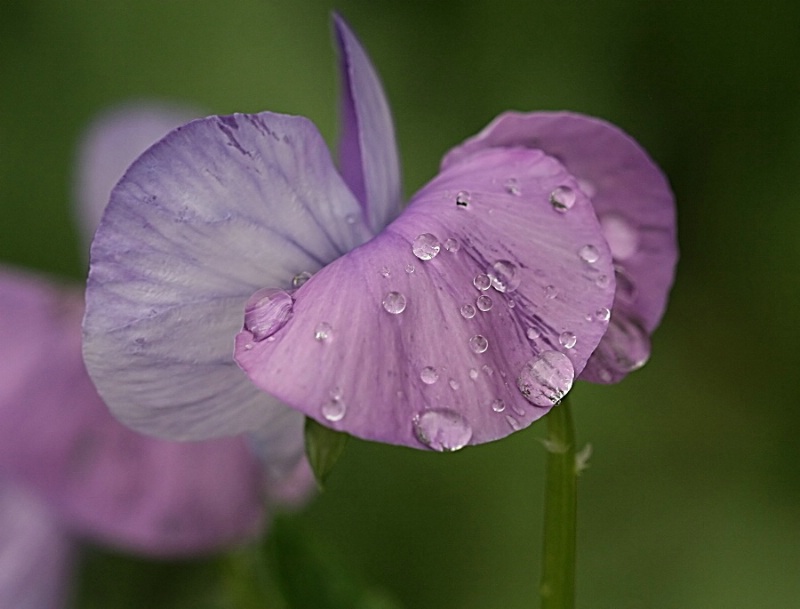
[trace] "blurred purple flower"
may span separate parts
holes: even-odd
[[[440,173],[401,210],[400,173],[392,121],[380,82],[363,49],[341,18],[334,19],[343,81],[338,171],[317,129],[306,118],[269,113],[208,117],[176,129],[134,163],[117,186],[93,244],[84,327],[84,354],[90,374],[115,415],[136,429],[164,437],[203,438],[259,430],[268,446],[280,437],[277,420],[300,426],[304,414],[330,427],[370,440],[448,451],[501,438],[543,416],[569,390],[575,377],[610,383],[643,364],[649,352],[649,336],[663,313],[677,255],[673,198],[663,175],[633,139],[603,121],[569,113],[507,114],[446,156]]]
[[[213,551],[257,535],[264,527],[266,502],[300,502],[314,486],[306,463],[301,461],[291,472],[279,463],[280,473],[266,469],[244,438],[229,438],[189,443],[170,442],[141,435],[116,422],[98,395],[84,368],[81,353],[82,292],[78,289],[62,286],[33,275],[0,267],[0,430],[0,607],[54,607],[64,605],[63,576],[69,569],[69,539],[85,539],[148,555],[174,556]],[[104,116],[94,125],[82,147],[78,191],[86,231],[98,220],[112,185],[132,159],[148,145],[188,118],[187,113],[137,104]]]

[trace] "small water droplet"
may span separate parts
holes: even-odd
[[[447,251],[453,253],[457,252],[460,248],[460,244],[458,240],[454,238],[450,238],[445,241],[444,247]]]
[[[516,307],[516,302],[513,300],[509,298],[507,301],[507,304],[508,308],[512,309]]]
[[[525,411],[519,406],[515,403],[512,403],[512,409],[517,415],[522,417],[525,415]]]
[[[517,431],[521,429],[521,425],[517,419],[510,415],[506,415],[506,420],[511,428],[515,431]]]
[[[321,410],[322,415],[327,421],[336,422],[342,420],[346,413],[347,407],[345,402],[341,398],[341,390],[339,389],[331,391],[330,398],[322,405]]]
[[[492,308],[493,304],[492,300],[487,294],[481,294],[476,300],[476,305],[479,310],[484,312],[488,311]]]
[[[603,307],[598,309],[597,309],[594,315],[595,320],[602,322],[607,322],[610,318],[610,309]]]
[[[595,283],[598,287],[602,289],[606,289],[610,284],[610,278],[604,274],[600,274],[595,279]]]
[[[571,388],[574,378],[574,368],[569,358],[561,352],[553,351],[545,351],[524,365],[517,379],[517,386],[525,398],[534,405],[541,406],[551,406],[557,404]]]
[[[558,295],[558,290],[554,285],[549,285],[544,288],[544,295],[546,299],[550,300],[555,299]]]
[[[383,308],[388,312],[392,314],[400,314],[405,310],[407,302],[406,298],[401,292],[391,291],[387,293],[382,302]]]
[[[571,349],[575,346],[577,342],[577,338],[575,334],[569,331],[564,331],[559,336],[559,342],[563,347],[567,349]]]
[[[526,335],[529,340],[533,340],[537,339],[541,337],[541,333],[537,328],[533,327],[529,327],[526,332]]]
[[[510,194],[516,196],[520,196],[521,192],[519,185],[518,179],[512,177],[506,180],[504,184],[504,189]]]
[[[351,226],[356,224],[358,220],[358,215],[354,213],[345,216],[345,221],[348,225],[352,225]]]
[[[589,264],[593,264],[597,262],[600,256],[598,248],[591,244],[587,244],[581,248],[578,253],[580,258],[585,262]]]
[[[460,385],[456,379],[451,378],[448,383],[452,390],[458,390],[460,386]]]
[[[416,237],[412,245],[412,251],[416,257],[423,261],[427,261],[433,259],[440,252],[441,246],[437,238],[433,235],[429,233],[424,233]]]
[[[472,428],[463,416],[451,409],[431,409],[415,416],[412,422],[415,437],[424,445],[436,451],[456,451],[467,445],[472,437]]]
[[[409,263],[410,264],[407,264],[405,268],[405,272],[408,274],[412,274],[415,272],[415,268],[414,265]]]
[[[460,307],[460,312],[463,317],[467,319],[472,319],[476,314],[476,310],[474,306],[470,304],[465,304]]]
[[[519,287],[521,280],[517,273],[517,267],[511,262],[507,260],[497,260],[487,272],[491,282],[492,287],[499,292],[503,293],[515,291]]]
[[[461,191],[457,193],[456,200],[456,205],[462,208],[466,208],[469,206],[471,199],[470,193],[466,191]]]
[[[494,372],[492,368],[488,365],[484,364],[482,367],[483,372],[488,376],[490,377],[492,376]]]
[[[332,327],[329,323],[325,322],[320,322],[315,329],[314,339],[320,342],[327,342],[331,340],[333,336],[333,332]]]
[[[309,280],[313,275],[309,272],[300,272],[293,277],[292,282],[292,288],[299,288]]]
[[[627,219],[620,215],[611,213],[601,216],[600,219],[601,229],[612,253],[612,257],[616,260],[626,260],[635,254],[639,247],[639,233]]]
[[[479,274],[474,277],[473,282],[474,287],[482,291],[488,290],[492,283],[489,276],[484,274]]]
[[[484,336],[480,335],[475,335],[469,339],[469,345],[472,351],[477,354],[484,353],[488,348],[488,340]]]
[[[438,371],[434,367],[428,366],[422,369],[420,373],[420,377],[423,383],[430,385],[434,384],[438,380],[439,376]]]
[[[478,370],[472,367],[469,371],[469,376],[472,380],[476,380],[478,378],[479,374]]]
[[[505,403],[501,398],[497,398],[491,401],[490,406],[494,412],[503,412],[505,409]]]
[[[244,349],[247,350],[252,350],[254,347],[253,343],[247,343],[244,345]]]
[[[391,274],[389,268],[385,266],[379,270],[381,276],[385,278],[389,278]]]
[[[245,303],[244,318],[244,328],[252,334],[255,341],[259,342],[274,334],[284,326],[292,316],[293,310],[293,300],[290,294],[282,290],[271,288],[262,288],[254,293]]]
[[[576,198],[575,192],[569,186],[559,186],[550,193],[550,203],[556,211],[563,213],[569,210],[574,205]]]

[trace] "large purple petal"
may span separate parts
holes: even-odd
[[[336,39],[340,52],[341,90],[340,110],[341,130],[339,146],[340,170],[347,184],[363,205],[368,224],[374,233],[378,232],[399,214],[401,203],[400,168],[391,112],[378,76],[364,49],[343,19],[335,14]]]
[[[209,118],[195,121],[175,131],[138,158],[112,193],[111,201],[93,243],[84,328],[84,354],[88,369],[106,403],[119,418],[134,428],[150,434],[179,439],[205,438],[261,429],[260,439],[283,445],[288,468],[302,456],[302,417],[255,388],[232,360],[233,338],[241,326],[242,308],[249,295],[263,284],[287,288],[371,237],[358,203],[335,169],[320,134],[306,118],[266,113]]]
[[[451,166],[420,191],[406,211],[379,236],[324,268],[294,293],[293,315],[275,332],[258,339],[246,328],[237,337],[236,359],[257,385],[326,425],[366,439],[445,451],[500,438],[544,415],[572,384],[573,371],[580,372],[604,333],[614,290],[611,256],[588,198],[560,163],[537,150],[485,150]]]
[[[201,113],[183,108],[168,106],[151,102],[140,102],[125,105],[102,114],[88,128],[79,146],[75,193],[80,226],[84,234],[87,249],[109,199],[113,187],[136,157],[173,129],[197,117]]]
[[[72,546],[62,528],[44,503],[7,480],[0,478],[0,607],[10,609],[59,609],[67,606],[69,574],[71,570]]]
[[[251,453],[243,439],[233,438],[193,443],[181,443],[158,440],[133,432],[114,419],[101,401],[83,367],[80,344],[81,294],[56,288],[29,276],[2,270],[0,277],[0,380],[0,477],[9,477],[44,496],[72,530],[100,541],[151,553],[182,554],[217,548],[258,532],[263,522],[264,475],[258,459]]]
[[[649,335],[658,325],[665,309],[678,255],[674,198],[665,177],[644,150],[629,136],[616,127],[602,120],[565,112],[528,114],[508,113],[500,116],[479,134],[448,153],[441,166],[448,167],[481,150],[492,147],[524,147],[540,149],[557,158],[578,178],[585,194],[591,198],[614,258],[617,280],[617,291],[608,333],[582,374],[582,379],[594,382],[616,382],[645,362],[649,354]]]

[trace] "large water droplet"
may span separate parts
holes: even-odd
[[[299,288],[304,284],[312,277],[312,273],[308,272],[300,272],[293,277],[292,282],[292,288]]]
[[[445,241],[444,247],[447,251],[453,253],[457,252],[460,248],[460,244],[458,240],[454,238],[450,238]]]
[[[610,248],[612,255],[615,260],[626,260],[635,254],[639,247],[639,233],[625,217],[613,213],[601,216],[600,221],[602,232]]]
[[[615,313],[611,318],[606,333],[592,357],[600,361],[601,367],[611,372],[611,376],[614,380],[618,380],[628,373],[644,366],[650,356],[650,342],[649,335],[639,322],[622,315]]]
[[[434,367],[428,366],[422,369],[420,373],[420,377],[423,383],[430,385],[435,383],[439,377],[439,373]]]
[[[597,262],[600,256],[598,248],[590,244],[584,245],[586,246],[581,247],[578,253],[580,258],[585,262],[589,264],[593,264]]]
[[[505,403],[501,398],[497,398],[491,401],[490,406],[494,412],[503,412],[505,409]]]
[[[477,354],[484,353],[488,348],[488,340],[484,336],[480,335],[475,335],[469,339],[469,345],[472,351]]]
[[[293,300],[290,294],[282,290],[271,288],[262,288],[254,293],[245,303],[244,320],[244,328],[251,333],[255,341],[261,341],[271,336],[283,327],[292,316],[293,308]]]
[[[472,319],[476,314],[476,310],[474,306],[470,304],[465,304],[460,308],[460,312],[463,317],[467,319]]]
[[[517,268],[514,264],[507,260],[497,260],[487,272],[490,278],[492,287],[499,292],[503,293],[515,291],[519,286],[521,281],[517,273]]]
[[[387,293],[382,302],[383,308],[388,312],[392,314],[400,314],[405,310],[407,302],[406,298],[401,292],[391,291]]]
[[[466,208],[469,206],[471,198],[470,193],[466,191],[461,191],[457,193],[456,200],[456,205],[462,208]]]
[[[436,451],[456,451],[467,445],[472,437],[472,428],[463,416],[451,409],[431,409],[417,415],[413,418],[413,429],[415,437],[424,445]]]
[[[550,203],[557,212],[564,213],[574,206],[576,196],[572,188],[565,186],[559,186],[550,193]]]
[[[412,245],[412,251],[416,257],[423,261],[427,261],[433,259],[440,252],[441,246],[437,238],[433,235],[429,233],[424,233],[416,237]]]
[[[327,342],[331,340],[333,336],[333,332],[332,327],[329,323],[325,322],[320,322],[315,329],[314,337],[316,341],[323,342]]]
[[[484,274],[479,274],[474,277],[473,281],[473,285],[478,289],[482,291],[488,290],[492,283],[490,277]]]
[[[569,358],[561,352],[553,351],[546,351],[524,365],[517,379],[517,386],[525,398],[534,405],[541,406],[551,406],[557,404],[571,388],[574,378],[574,368]]]
[[[321,412],[323,416],[327,421],[334,422],[340,421],[345,416],[347,408],[346,404],[342,399],[342,392],[340,388],[334,388],[330,393],[330,398],[321,406]]]
[[[564,331],[559,336],[559,342],[563,347],[567,349],[571,349],[575,346],[577,342],[577,338],[574,333],[569,331]]]
[[[493,304],[492,300],[487,294],[483,294],[476,299],[476,305],[479,310],[484,312],[488,311],[492,308]]]

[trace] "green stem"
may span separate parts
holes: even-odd
[[[540,587],[541,609],[573,609],[575,604],[576,502],[577,475],[574,427],[568,401],[564,399],[561,404],[551,409],[547,416],[548,438],[544,443],[548,452],[545,499],[542,571]]]

